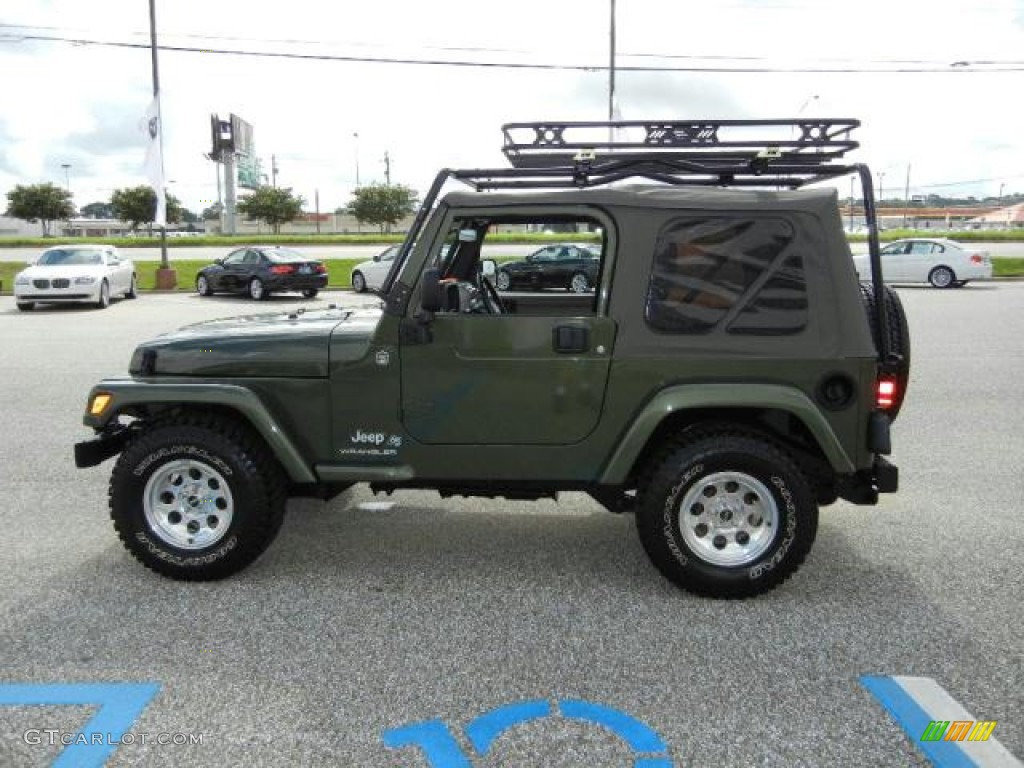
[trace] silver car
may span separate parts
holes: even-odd
[[[137,275],[132,261],[120,255],[115,247],[107,245],[71,245],[53,247],[46,250],[24,270],[15,276],[14,293],[18,310],[31,311],[37,303],[91,303],[102,310],[108,306],[112,297],[136,298],[137,292]]]
[[[883,246],[880,252],[884,280],[890,283],[913,282],[926,282],[937,288],[961,287],[972,280],[984,280],[992,278],[992,263],[988,253],[947,239],[939,238],[911,238],[894,241]],[[868,254],[854,255],[854,262],[861,280],[866,281],[871,279],[871,269]]]

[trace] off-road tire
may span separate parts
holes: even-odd
[[[351,280],[353,290],[358,293],[362,293],[366,291],[367,287],[365,279],[361,272],[356,271],[352,273]]]
[[[900,391],[905,395],[909,383],[911,364],[911,347],[909,326],[904,308],[897,292],[886,284],[883,289],[887,319],[889,350],[901,358],[897,368],[897,375],[900,380]],[[870,283],[860,283],[862,300],[866,311],[873,340],[877,350],[880,346],[880,327],[873,288]],[[892,421],[898,415],[900,408],[894,407],[887,411]]]
[[[128,445],[115,464],[109,487],[110,514],[119,537],[133,556],[153,571],[171,578],[188,581],[204,581],[221,579],[242,570],[261,555],[277,535],[283,519],[286,500],[286,482],[282,470],[258,436],[247,426],[218,416],[198,414],[176,416],[148,427]],[[150,479],[180,462],[193,462],[223,479],[231,498],[230,521],[216,540],[201,548],[176,546],[169,535],[151,522],[146,510],[146,493]]]
[[[769,439],[752,433],[718,428],[709,430],[694,431],[673,442],[653,458],[649,472],[641,479],[636,519],[640,540],[651,561],[665,577],[690,593],[715,598],[740,599],[762,594],[781,584],[799,568],[814,542],[819,512],[807,480],[794,461]],[[729,566],[707,560],[710,543],[721,535],[726,544],[719,548],[724,556],[736,555],[742,558],[740,531],[758,539],[749,559]],[[680,505],[688,496],[703,499],[711,487],[733,487],[716,494],[722,506],[716,513],[710,504],[693,503],[683,510]],[[689,544],[681,526],[690,525],[690,536],[708,536],[704,554]],[[703,534],[694,534],[701,518],[694,513],[698,506],[705,519],[716,518]],[[767,491],[767,499],[749,495],[753,487]],[[735,526],[730,534],[724,515],[727,511]],[[757,510],[752,519],[746,510]]]

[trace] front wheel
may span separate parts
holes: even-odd
[[[806,479],[792,459],[769,441],[755,434],[723,431],[705,433],[674,444],[664,451],[641,488],[636,520],[641,541],[652,562],[667,578],[691,593],[718,598],[745,598],[764,593],[779,585],[797,570],[808,553],[816,535],[818,508]]]
[[[351,281],[353,290],[358,293],[362,293],[366,291],[367,285],[364,276],[358,271],[352,273]]]
[[[248,287],[248,292],[250,297],[255,300],[262,300],[266,298],[268,293],[262,281],[258,278],[252,278]]]
[[[304,298],[309,299],[315,298],[318,294],[318,289],[304,289],[301,294]]]
[[[213,291],[208,278],[204,275],[198,275],[196,281],[196,289],[198,294],[202,297],[207,297],[213,295]]]
[[[496,284],[497,290],[504,292],[509,291],[511,287],[511,276],[506,270],[498,270],[496,278]]]
[[[935,267],[929,274],[928,281],[933,287],[941,289],[946,289],[954,286],[956,282],[956,277],[954,272],[949,268],[944,266]]]
[[[99,309],[104,309],[108,307],[110,303],[110,291],[108,282],[105,279],[101,284],[98,298],[96,302],[96,307]]]
[[[181,580],[202,581],[224,578],[248,566],[270,545],[280,528],[285,508],[285,487],[281,472],[258,439],[242,426],[215,418],[195,416],[152,428],[133,441],[119,457],[110,480],[110,511],[114,526],[125,547],[145,566],[165,576]]]

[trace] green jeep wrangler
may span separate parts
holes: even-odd
[[[380,307],[360,310],[334,307],[199,323],[139,345],[127,377],[102,380],[89,394],[84,421],[98,436],[75,447],[78,467],[93,466],[118,453],[110,484],[110,513],[121,540],[141,563],[166,576],[192,581],[227,577],[252,563],[276,537],[289,495],[331,498],[356,482],[369,482],[373,490],[435,489],[439,494],[534,499],[584,491],[612,512],[634,512],[642,545],[661,573],[686,590],[711,597],[743,598],[771,590],[797,570],[815,539],[819,507],[839,499],[868,505],[897,488],[897,468],[888,462],[891,426],[907,389],[910,339],[900,301],[882,282],[870,170],[861,164],[843,164],[857,120],[791,120],[509,124],[503,127],[510,168],[443,171],[437,176],[380,292]],[[496,275],[516,256],[508,241],[536,231],[599,260],[584,282],[569,273],[532,282],[526,291],[498,291]],[[859,177],[864,193],[873,284],[860,284],[844,234],[834,186],[799,188],[850,174]],[[557,260],[534,254],[522,269],[558,269]],[[442,193],[453,180],[471,190]]]

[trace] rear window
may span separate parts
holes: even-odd
[[[704,334],[719,329],[731,334],[758,335],[782,335],[798,333],[806,327],[808,311],[803,260],[793,247],[795,232],[790,222],[780,218],[680,217],[669,221],[659,233],[646,304],[646,321],[656,330],[682,334]]]
[[[297,251],[279,248],[279,249],[268,250],[263,252],[271,262],[280,263],[289,263],[309,261],[310,259]]]

